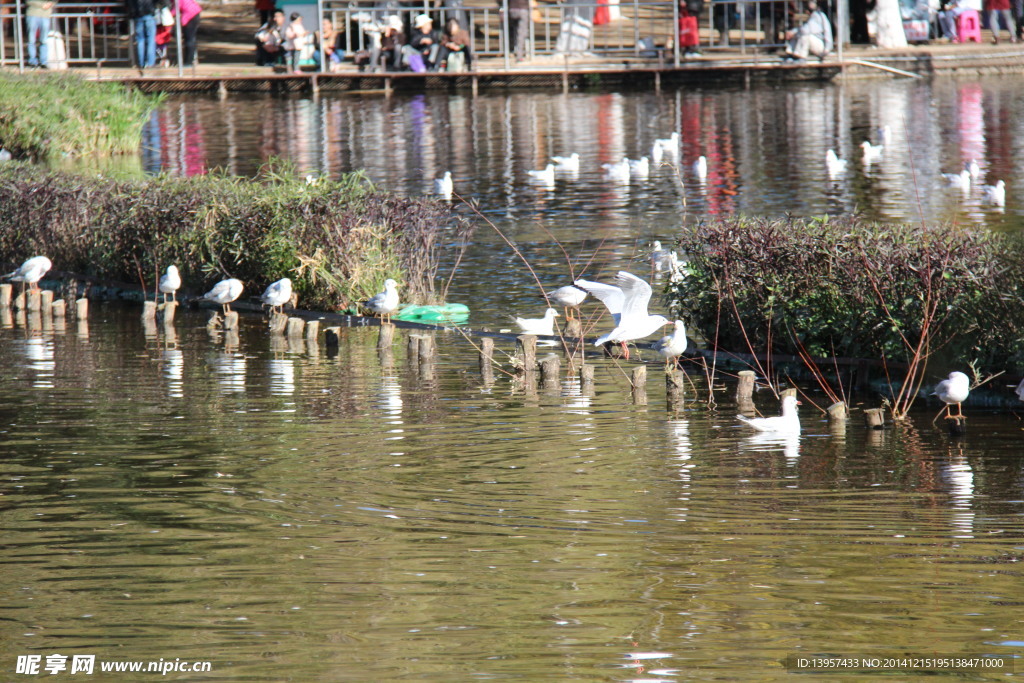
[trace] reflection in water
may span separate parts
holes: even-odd
[[[943,468],[943,475],[949,484],[952,503],[952,524],[956,538],[973,538],[975,514],[972,509],[972,501],[974,497],[974,475],[970,465],[962,454],[953,457]]]
[[[292,396],[295,392],[295,361],[290,358],[273,358],[268,360],[269,390],[271,395],[280,396]]]
[[[244,355],[239,353],[225,352],[219,354],[212,360],[213,372],[223,394],[243,393],[246,389],[246,359]]]
[[[170,398],[184,398],[184,384],[183,380],[184,362],[184,354],[182,350],[175,348],[167,348],[162,351],[162,358],[164,362],[164,374],[167,384],[167,393]]]
[[[796,434],[777,434],[769,432],[759,432],[743,439],[740,443],[741,449],[759,452],[773,452],[782,451],[788,465],[795,465],[800,454],[800,436]]]
[[[34,372],[34,378],[32,384],[32,388],[54,388],[53,380],[55,367],[54,354],[54,347],[52,339],[45,339],[37,337],[30,337],[24,341],[24,353],[28,362],[26,366]]]

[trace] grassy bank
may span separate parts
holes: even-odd
[[[337,181],[322,179],[311,185],[291,171],[266,168],[254,180],[214,175],[185,178],[159,177],[144,181],[124,182],[52,171],[26,163],[0,164],[0,258],[6,268],[33,254],[47,254],[58,270],[141,283],[152,293],[155,273],[172,263],[179,265],[187,289],[199,293],[224,276],[236,277],[244,281],[248,295],[261,292],[268,283],[288,275],[305,307],[336,311],[380,290],[383,279],[391,277],[401,282],[403,302],[434,303],[435,281],[442,246],[461,241],[469,229],[465,224],[452,220],[448,206],[435,200],[398,198],[376,190],[361,174],[350,174]]]
[[[126,88],[120,84],[87,81],[75,75],[34,72],[26,75],[0,73],[0,146],[10,151],[15,157],[38,160],[88,155],[135,154],[139,148],[142,126],[159,99]]]
[[[879,359],[919,364],[936,354],[960,368],[975,360],[984,368],[1024,370],[1024,250],[1021,239],[973,227],[874,224],[852,217],[819,219],[728,219],[708,222],[683,231],[679,246],[690,254],[690,276],[669,288],[675,307],[694,322],[708,338],[725,348],[783,353]]]

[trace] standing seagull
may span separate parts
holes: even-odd
[[[672,334],[662,337],[659,341],[655,342],[652,348],[666,358],[666,371],[670,362],[678,368],[678,357],[687,349],[687,341],[685,323],[681,320],[676,320],[674,324],[675,328]]]
[[[573,285],[568,285],[559,288],[548,294],[548,300],[552,303],[562,306],[565,310],[567,318],[571,319],[570,309],[578,309],[579,305],[587,298],[587,292]]]
[[[616,327],[596,340],[594,345],[599,347],[608,342],[616,342],[622,345],[625,357],[628,361],[629,353],[626,343],[649,336],[671,322],[662,315],[649,315],[648,306],[653,291],[648,283],[636,276],[624,271],[618,271],[615,280],[618,286],[613,286],[581,280],[576,280],[575,284],[589,292],[602,301],[615,318],[617,312]]]
[[[176,302],[176,292],[180,287],[182,283],[177,267],[174,265],[168,265],[166,272],[160,279],[158,285],[158,289],[163,295],[164,303],[166,303],[168,294],[172,295],[172,300]]]
[[[273,314],[277,308],[277,312],[282,312],[284,304],[290,300],[292,296],[292,283],[290,278],[285,277],[269,285],[261,297],[262,303],[270,306]]]
[[[243,284],[239,279],[231,278],[219,282],[208,292],[201,297],[200,300],[208,300],[218,304],[221,304],[225,313],[231,310],[229,304],[237,299],[243,292]]]
[[[52,267],[51,261],[45,256],[36,256],[27,260],[16,270],[3,276],[13,282],[20,282],[30,285],[30,289],[34,291],[39,289],[38,282]]]
[[[970,381],[966,374],[956,371],[949,374],[948,378],[938,383],[932,395],[936,395],[942,402],[946,404],[946,413],[947,417],[963,418],[961,403],[968,398],[970,387]],[[958,414],[955,416],[951,415],[950,406],[955,403],[958,407]]]
[[[795,396],[785,396],[782,401],[782,416],[755,418],[748,418],[742,415],[737,415],[738,419],[748,426],[762,432],[784,433],[795,434],[800,433],[801,427],[796,407],[800,404]]]
[[[394,279],[388,278],[384,284],[384,290],[362,303],[364,308],[381,317],[382,321],[386,318],[386,322],[390,323],[390,316],[398,310],[400,302],[399,295],[397,289],[397,283]]]
[[[516,317],[515,322],[520,328],[524,334],[541,335],[554,336],[554,318],[559,316],[556,310],[550,307],[546,309],[544,317],[535,319],[527,319]]]

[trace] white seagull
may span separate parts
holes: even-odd
[[[950,373],[947,379],[942,381],[937,384],[932,394],[938,397],[942,402],[946,404],[946,413],[947,417],[953,417],[950,408],[952,404],[958,405],[958,413],[956,417],[962,417],[962,410],[961,403],[968,398],[970,387],[970,380],[967,375],[961,372],[954,371]]]
[[[38,281],[51,269],[52,265],[51,261],[45,256],[35,256],[27,260],[16,270],[3,276],[4,278],[9,279],[13,282],[21,282],[30,285],[30,289],[34,290],[38,290]]]
[[[977,180],[981,175],[981,170],[979,164],[973,159],[968,162],[965,162],[964,167],[970,174],[973,180]]]
[[[573,153],[567,157],[559,156],[554,156],[550,158],[554,162],[556,171],[572,172],[574,173],[580,170],[579,153]]]
[[[631,174],[640,178],[645,179],[649,176],[649,159],[646,155],[637,160],[628,160],[630,168]]]
[[[243,284],[239,279],[231,278],[219,282],[208,292],[201,297],[200,300],[209,300],[222,305],[224,311],[227,312],[231,311],[229,304],[237,299],[243,292]]]
[[[800,404],[795,396],[785,396],[782,401],[782,411],[781,416],[754,418],[748,418],[742,415],[737,415],[738,419],[748,426],[762,432],[784,433],[795,434],[800,432],[801,428],[796,406]]]
[[[611,180],[625,184],[629,184],[630,180],[631,171],[628,158],[623,157],[621,161],[613,164],[603,164],[601,169],[604,169],[606,179]]]
[[[700,155],[693,165],[693,171],[695,176],[702,182],[707,178],[707,160],[705,156]]]
[[[656,164],[661,162],[663,155],[669,155],[673,162],[677,160],[679,155],[679,132],[672,132],[669,139],[656,139],[653,144],[651,152],[651,158]]]
[[[381,316],[382,320],[386,317],[388,322],[390,322],[390,316],[398,310],[400,302],[399,295],[397,289],[397,283],[394,279],[388,278],[384,284],[384,291],[380,292],[364,302],[363,307],[375,314]]]
[[[653,344],[652,348],[666,358],[666,370],[670,362],[678,367],[678,358],[687,349],[687,341],[685,323],[681,320],[676,320],[674,324],[675,326],[673,333],[663,337]]]
[[[982,185],[981,188],[984,200],[989,203],[1001,207],[1005,206],[1005,182],[1000,180],[994,185]]]
[[[166,303],[168,294],[172,295],[172,300],[176,301],[176,292],[180,287],[182,283],[177,267],[174,265],[169,265],[166,270],[165,274],[160,279],[158,285],[159,292],[163,294],[164,302]]]
[[[569,311],[571,309],[577,309],[587,297],[587,292],[573,285],[568,285],[559,288],[548,294],[548,301],[561,306],[565,309],[567,318],[571,318]]]
[[[884,145],[873,145],[868,141],[866,140],[860,144],[863,151],[863,160],[865,165],[870,165],[875,162],[880,160],[882,157],[884,149]]]
[[[451,199],[454,189],[452,177],[450,171],[446,171],[443,177],[434,180],[434,193],[441,196],[447,200]]]
[[[669,270],[671,262],[671,251],[662,248],[660,241],[655,240],[652,245],[650,255],[650,261],[653,268],[656,273]]]
[[[520,328],[524,334],[554,336],[554,318],[560,316],[555,309],[550,307],[546,309],[544,317],[535,319],[528,319],[516,317],[515,322]]]
[[[261,296],[261,302],[266,305],[270,306],[272,313],[283,308],[284,304],[288,303],[292,296],[292,282],[289,278],[285,277],[269,285]]]
[[[948,186],[960,189],[963,192],[969,192],[972,182],[972,177],[966,168],[957,174],[942,174],[943,178],[947,181]]]
[[[529,170],[528,174],[531,180],[535,182],[544,184],[553,187],[555,182],[555,168],[553,164],[548,164],[543,170]]]
[[[826,153],[826,165],[829,176],[833,178],[845,172],[847,164],[846,160],[838,158],[834,150],[830,149]]]
[[[596,340],[594,345],[599,347],[608,342],[616,342],[622,345],[627,361],[629,357],[627,342],[648,337],[671,322],[662,315],[649,315],[648,305],[652,295],[652,288],[648,283],[636,276],[624,271],[619,271],[615,278],[617,286],[595,283],[580,279],[573,283],[588,291],[604,303],[615,320],[616,327]]]

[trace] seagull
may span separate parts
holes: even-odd
[[[695,176],[702,182],[707,178],[707,160],[705,156],[700,155],[693,165],[693,171]]]
[[[948,186],[960,189],[961,191],[966,192],[970,190],[972,181],[972,177],[969,170],[965,169],[957,174],[942,174],[943,178],[947,181]]]
[[[528,319],[516,317],[515,322],[520,328],[524,334],[554,336],[554,318],[560,316],[555,309],[550,307],[546,309],[544,317],[535,319]]]
[[[166,270],[165,274],[160,279],[158,285],[158,289],[164,296],[164,303],[166,303],[168,294],[172,295],[172,300],[176,301],[176,292],[180,287],[182,283],[177,267],[174,265],[169,265]]]
[[[554,156],[550,158],[555,164],[555,171],[575,172],[574,173],[580,170],[579,153],[573,153],[567,157],[559,156]]]
[[[603,164],[601,168],[605,170],[605,175],[607,179],[623,183],[628,185],[630,181],[630,167],[628,158],[624,157],[621,161],[613,164]]]
[[[373,313],[381,316],[382,320],[386,317],[389,323],[391,314],[397,311],[399,307],[400,300],[397,288],[397,283],[394,279],[388,278],[384,284],[384,291],[380,292],[364,302],[363,307]]]
[[[826,153],[826,165],[829,176],[833,178],[845,172],[847,164],[846,160],[838,158],[834,150],[830,149]]]
[[[670,362],[674,365],[678,367],[678,357],[687,349],[687,341],[685,325],[682,320],[676,320],[674,324],[675,328],[672,334],[663,337],[652,345],[652,348],[666,358],[666,368],[667,370]]]
[[[653,144],[651,152],[651,158],[656,164],[661,162],[663,155],[667,155],[671,157],[673,162],[678,159],[679,151],[679,136],[678,132],[673,132],[668,139],[656,139]]]
[[[878,145],[873,145],[868,141],[866,140],[860,144],[863,151],[863,158],[865,165],[869,165],[881,159],[884,151],[884,146],[880,144]]]
[[[243,284],[239,279],[231,278],[219,282],[208,292],[201,297],[200,300],[209,300],[222,305],[225,313],[231,310],[229,304],[237,299],[243,293]]]
[[[631,174],[641,178],[647,178],[649,174],[649,159],[646,155],[637,160],[628,160]]]
[[[305,181],[306,185],[317,185],[319,181],[319,178],[308,173],[305,177]]]
[[[669,253],[668,266],[670,283],[679,283],[686,277],[688,261],[679,257],[674,250]]]
[[[13,156],[11,152],[4,148],[0,148],[0,162],[6,162],[12,160]]]
[[[528,173],[532,181],[550,186],[553,186],[555,182],[555,168],[553,164],[549,164],[542,170],[529,170]]]
[[[262,303],[271,307],[272,314],[277,308],[277,312],[281,312],[283,305],[291,299],[292,295],[292,281],[286,277],[275,282],[268,286],[261,297]]]
[[[454,190],[452,178],[450,171],[446,171],[442,178],[434,180],[434,193],[442,196],[445,200],[450,200]]]
[[[999,180],[995,185],[981,185],[984,200],[989,203],[1001,207],[1005,206],[1005,184],[1003,180]]]
[[[652,287],[641,278],[624,271],[619,271],[615,278],[617,286],[595,283],[580,279],[573,283],[588,291],[604,303],[615,320],[616,327],[596,340],[594,345],[599,347],[608,342],[619,342],[623,347],[625,357],[628,361],[629,354],[626,342],[649,336],[671,322],[662,315],[650,315],[647,309],[652,293]]]
[[[655,272],[658,273],[669,269],[671,256],[669,250],[663,249],[660,241],[655,240],[652,245],[650,256],[650,262]]]
[[[937,384],[932,394],[937,396],[942,402],[946,404],[946,413],[947,417],[963,417],[961,403],[968,398],[970,387],[970,380],[967,375],[961,372],[954,371],[950,373],[947,379],[942,381]],[[950,408],[952,404],[958,405],[958,412],[957,416],[952,416]]]
[[[548,300],[552,303],[562,306],[565,310],[567,318],[572,318],[568,309],[578,309],[579,305],[587,298],[587,292],[573,285],[568,285],[559,288],[548,294]]]
[[[795,434],[800,432],[801,428],[797,411],[797,407],[800,403],[795,396],[785,396],[782,400],[782,411],[781,416],[754,418],[748,418],[742,415],[736,415],[743,423],[761,432],[786,433]]]
[[[965,162],[964,167],[970,174],[973,180],[977,180],[981,175],[981,170],[979,164],[973,159],[968,162]]]
[[[51,269],[52,265],[51,261],[45,256],[36,256],[27,260],[16,270],[3,276],[13,282],[20,282],[30,285],[30,289],[34,291],[39,290],[38,281]]]

